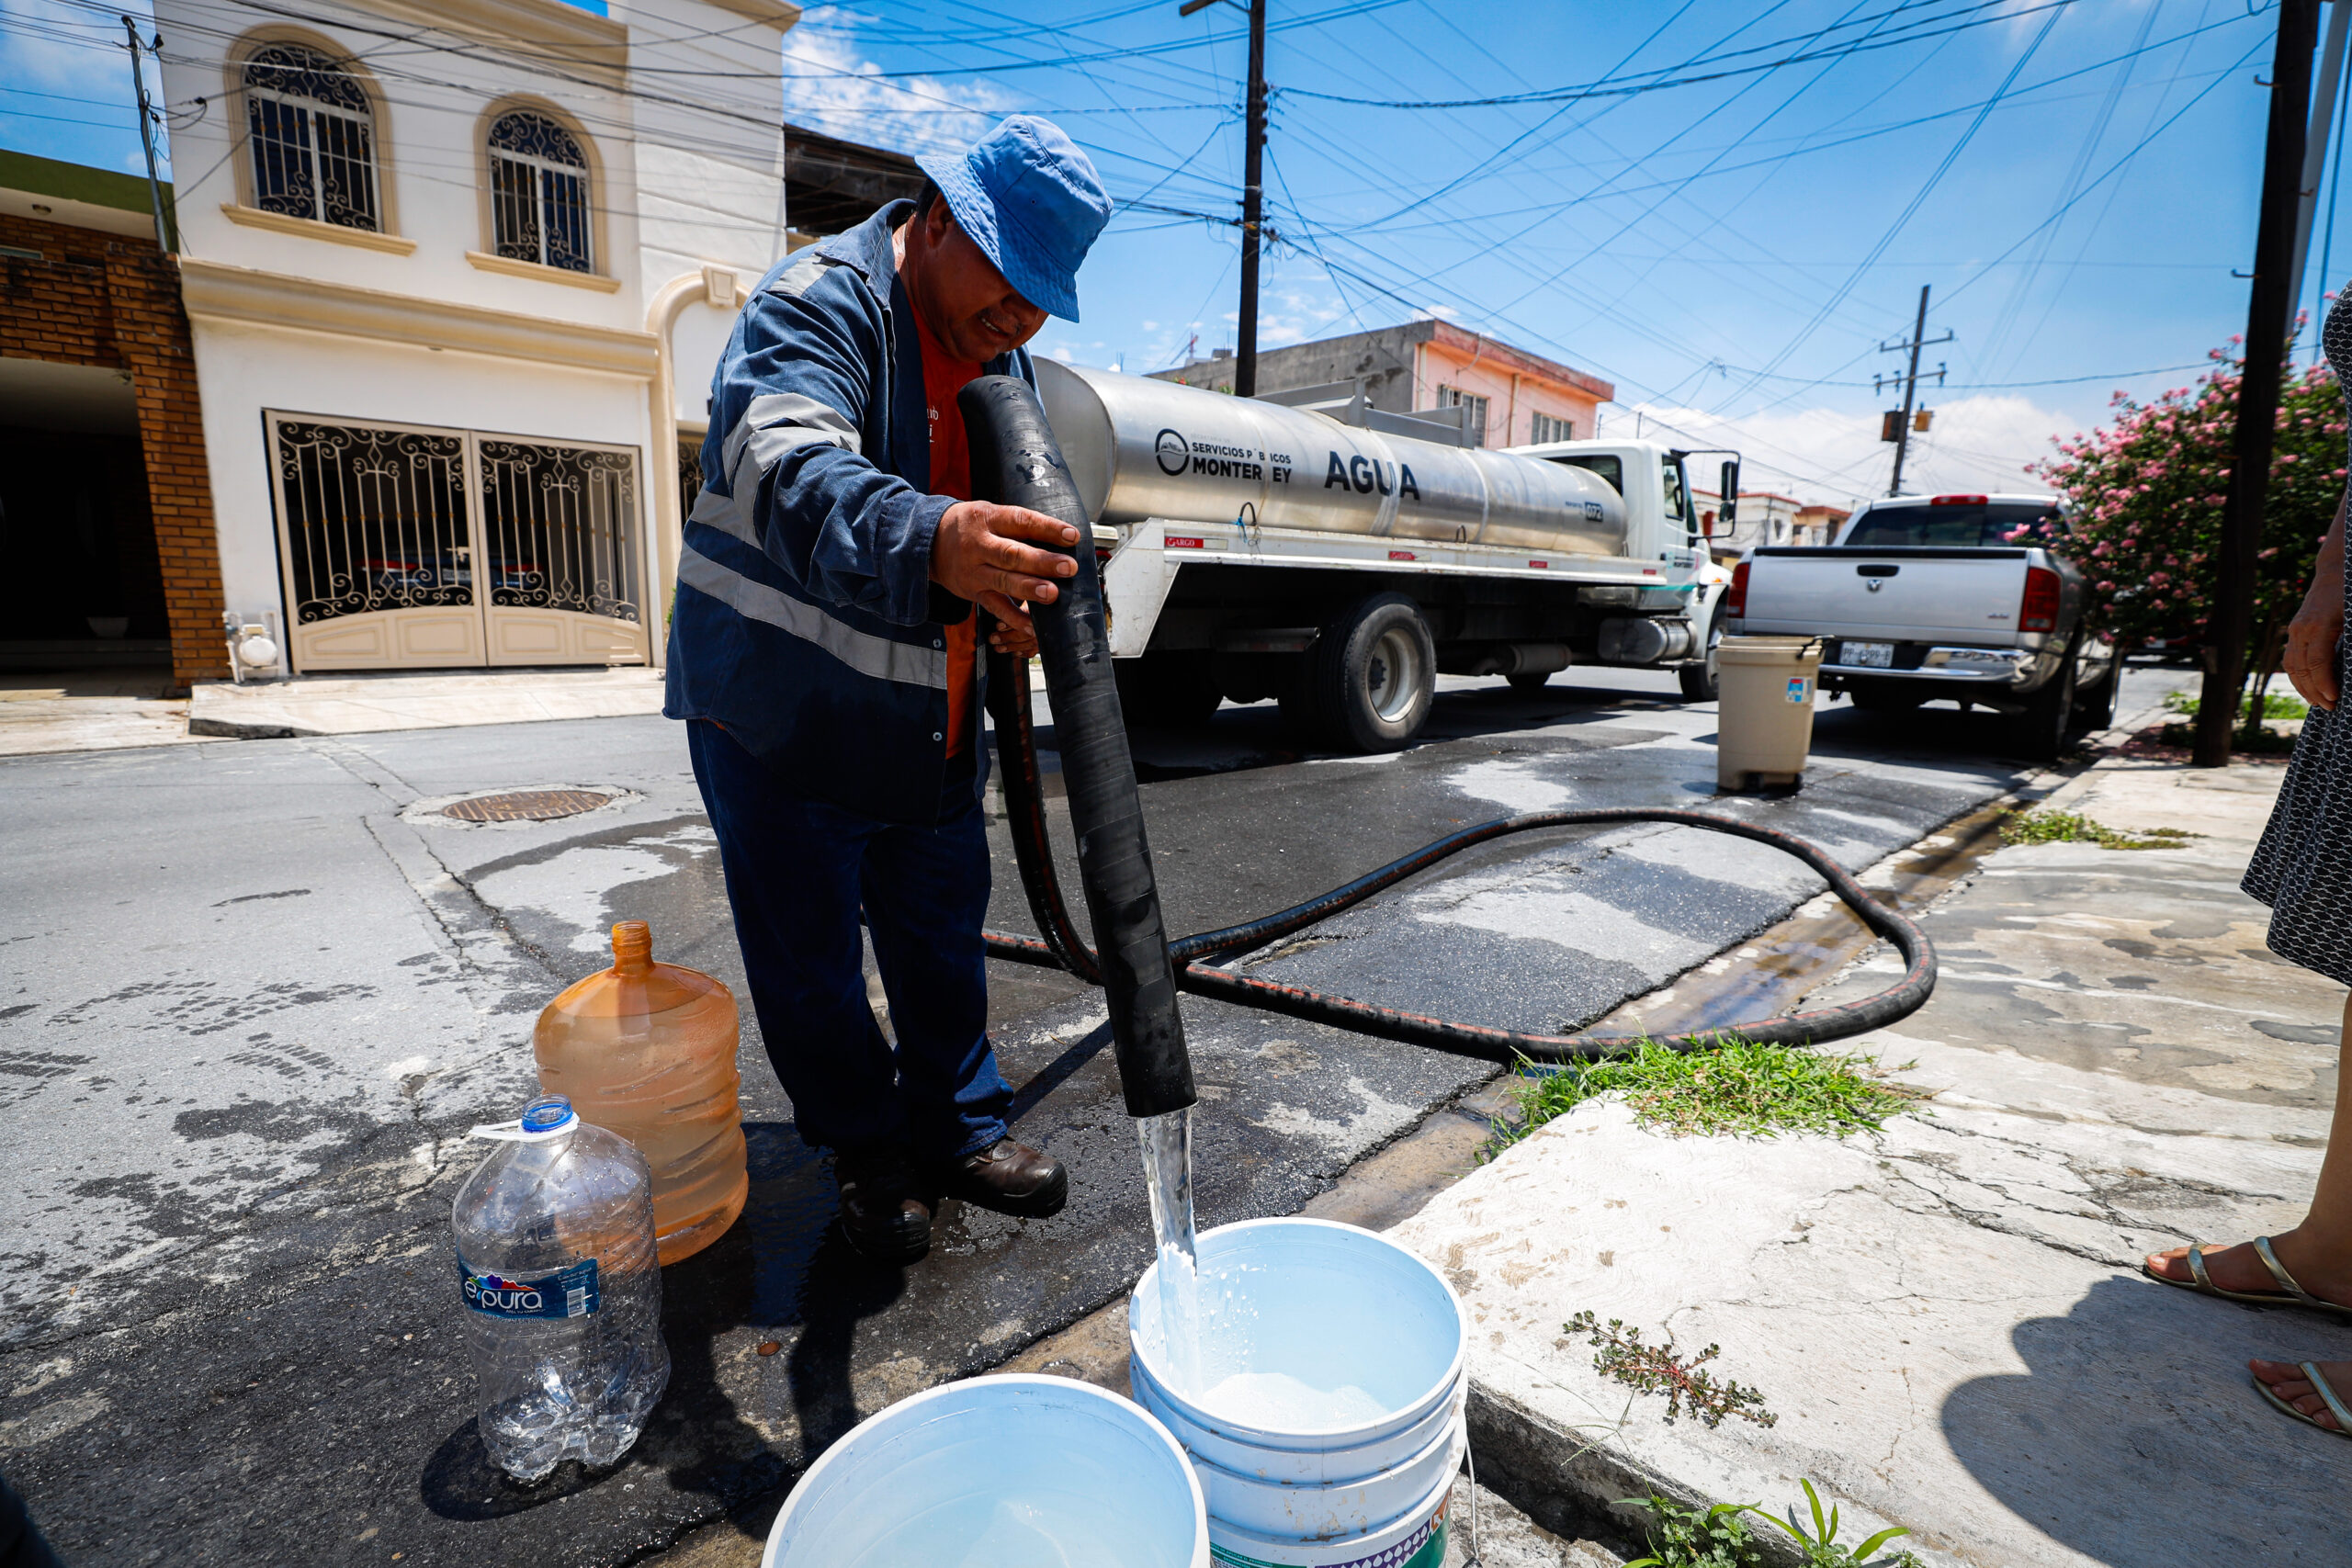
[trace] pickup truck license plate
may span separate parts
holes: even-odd
[[[1895,646],[1890,642],[1848,641],[1843,644],[1839,661],[1850,667],[1891,668]]]

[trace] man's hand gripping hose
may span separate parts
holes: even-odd
[[[1893,1023],[1922,1007],[1933,990],[1938,964],[1928,939],[1910,919],[1874,899],[1826,852],[1785,832],[1700,812],[1667,809],[1600,808],[1529,813],[1466,828],[1316,897],[1256,919],[1167,942],[1176,988],[1368,1034],[1499,1062],[1589,1060],[1630,1052],[1644,1041],[1679,1051],[1709,1048],[1732,1036],[1769,1043],[1804,1044],[1846,1038]],[[1473,846],[1529,831],[1637,822],[1663,822],[1741,837],[1774,847],[1807,863],[1871,930],[1892,942],[1905,959],[1906,972],[1894,987],[1856,1001],[1687,1033],[1650,1036],[1607,1034],[1549,1035],[1442,1020],[1233,972],[1216,964],[1314,925]],[[1080,937],[1065,904],[1046,829],[1026,660],[990,653],[987,701],[995,724],[1000,772],[1019,873],[1042,937],[984,932],[990,956],[1068,971],[1092,985],[1106,984],[1099,956]],[[965,406],[978,482],[983,450],[1020,445],[1032,459],[1021,478],[1051,491],[1069,484],[1056,450],[1050,476],[1035,465],[1043,415],[1024,384],[993,377],[972,385],[1011,384]],[[1074,757],[1114,750],[1119,765],[1128,763],[1123,729],[1114,739],[1099,732],[1122,724],[1107,670],[1089,671],[1087,702],[1069,704],[1040,615],[1041,641],[1046,641],[1048,682],[1075,815],[1080,782],[1069,770]],[[1080,572],[1061,585],[1073,615],[1089,604],[1100,622],[1100,589],[1090,541],[1080,541]],[[1024,494],[1020,502],[1059,516],[1065,509]],[[1137,955],[1128,953],[1120,966],[1134,975]],[[1001,419],[1020,426],[1011,434],[991,428]],[[1157,894],[1151,897],[1150,924],[1158,929]],[[1084,860],[1089,833],[1078,823]]]

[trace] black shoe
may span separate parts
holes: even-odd
[[[1044,1218],[1060,1212],[1068,1196],[1068,1173],[1062,1163],[1049,1156],[1007,1138],[985,1149],[946,1163],[933,1173],[941,1192],[985,1209],[1019,1217]]]
[[[838,1220],[845,1238],[860,1255],[877,1263],[910,1264],[922,1260],[929,1250],[932,1212],[917,1194],[913,1175],[904,1156],[893,1149],[858,1153],[836,1153],[835,1174],[841,1195]]]

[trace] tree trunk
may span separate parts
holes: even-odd
[[[2259,740],[2263,733],[2267,686],[2282,666],[2287,627],[2275,620],[2266,621],[2257,647],[2260,650],[2251,693],[2247,699],[2242,738],[2250,744]]]

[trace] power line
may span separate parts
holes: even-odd
[[[1943,35],[2008,21],[2046,11],[2062,10],[2074,0],[2043,0],[2039,4],[1935,28],[1920,26],[1872,43],[1842,44],[1815,52],[1801,52],[1772,61],[1724,70],[1662,78],[1648,82],[1610,86],[1606,79],[1532,93],[1459,99],[1391,100],[1302,89],[1284,89],[1291,96],[1356,106],[1407,110],[1453,109],[1575,101],[1596,96],[1622,96],[1714,83],[1735,76],[1778,70],[1783,66],[1856,52],[1882,50]],[[2008,0],[1982,0],[1965,10],[1996,10],[2008,4]]]

